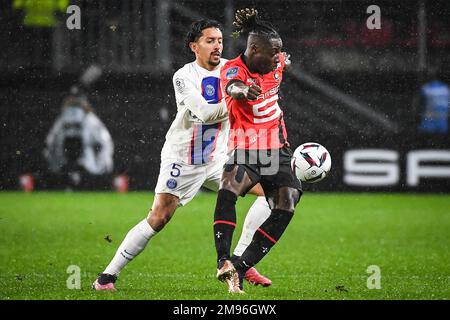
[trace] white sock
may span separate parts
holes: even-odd
[[[153,230],[145,218],[129,231],[125,238],[122,242],[113,258],[110,263],[106,268],[104,272],[105,273],[118,276],[121,270],[141,252],[143,251],[149,241],[157,232]]]
[[[251,242],[254,234],[257,230],[271,214],[271,210],[264,196],[259,196],[255,201],[249,210],[247,214],[245,219],[241,236],[233,254],[240,257],[247,247]]]

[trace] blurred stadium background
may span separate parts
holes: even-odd
[[[167,228],[163,237],[157,237],[150,250],[122,275],[118,295],[100,295],[89,290],[89,286],[111,257],[129,227],[141,219],[151,205],[152,196],[146,192],[155,188],[164,137],[176,112],[172,80],[173,72],[194,58],[183,47],[186,28],[194,19],[206,17],[219,20],[225,28],[224,58],[232,58],[242,50],[244,43],[231,38],[233,16],[236,9],[254,5],[279,29],[286,51],[292,55],[293,69],[286,77],[281,89],[282,101],[290,141],[293,147],[309,141],[319,142],[330,151],[333,161],[331,175],[319,183],[304,186],[306,191],[328,191],[307,193],[300,206],[301,214],[292,224],[278,249],[261,263],[261,269],[275,281],[270,290],[248,289],[250,294],[262,299],[343,299],[449,299],[449,238],[450,144],[449,133],[423,133],[418,128],[423,111],[417,103],[417,94],[432,69],[444,83],[450,84],[450,6],[448,0],[370,0],[235,1],[93,0],[0,0],[0,138],[0,190],[8,190],[0,193],[0,269],[1,299],[143,299],[228,299],[212,276],[214,251],[210,231],[215,194],[202,194],[186,207]],[[52,178],[43,152],[47,135],[61,109],[62,103],[87,68],[94,64],[102,69],[101,78],[84,88],[87,98],[111,134],[114,145],[114,171],[104,179],[86,178],[91,182],[77,189],[100,191],[114,190],[113,177],[124,175],[129,178],[129,189],[147,191],[119,196],[114,193],[45,193],[25,194],[11,190],[66,190],[68,186]],[[372,264],[381,265],[383,274],[383,290],[367,290],[365,269]],[[82,291],[66,290],[67,265],[79,265],[82,270]],[[65,10],[72,3],[81,8],[81,30],[69,30],[65,22],[70,16]],[[367,30],[368,5],[381,7],[381,30]],[[251,196],[238,202],[239,224],[251,202]],[[185,278],[181,266],[191,264],[194,270]],[[19,177],[33,177],[33,187]],[[406,192],[401,195],[385,195],[380,192]],[[173,246],[181,240],[190,246]],[[341,191],[362,193],[328,194]],[[441,195],[421,195],[429,192]]]
[[[413,150],[449,150],[449,134],[422,134],[417,129],[422,111],[413,101],[430,67],[438,68],[438,75],[443,82],[450,83],[450,7],[447,1],[376,1],[381,10],[382,29],[369,30],[366,26],[370,1],[285,1],[274,3],[270,1],[140,1],[70,1],[64,0],[46,1],[2,1],[0,38],[3,45],[0,53],[1,127],[1,189],[19,189],[18,176],[27,173],[33,173],[35,189],[51,188],[52,184],[44,183],[48,165],[42,155],[46,136],[60,110],[62,101],[87,67],[94,63],[103,69],[103,75],[85,91],[93,107],[110,132],[115,146],[114,175],[125,173],[129,176],[130,188],[151,190],[155,187],[164,136],[176,112],[171,77],[174,71],[193,58],[182,48],[187,25],[197,18],[207,17],[216,19],[224,25],[225,44],[224,57],[233,57],[241,51],[244,43],[231,39],[233,13],[238,8],[254,5],[279,29],[284,41],[284,49],[292,54],[294,68],[282,86],[283,105],[291,143],[294,147],[308,141],[316,141],[327,147],[333,156],[332,175],[320,184],[308,186],[311,190],[339,191],[344,190],[450,191],[449,168],[441,169],[434,178],[421,177],[417,183],[408,182],[408,153]],[[377,182],[352,182],[348,178],[350,166],[345,167],[344,154],[353,149],[381,149],[394,151],[384,159],[372,160],[390,167]],[[81,30],[69,30],[65,23],[69,15],[65,10],[68,4],[77,4],[81,10]],[[111,185],[98,185],[97,189],[110,189]]]

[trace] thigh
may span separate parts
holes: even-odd
[[[226,159],[219,161],[215,161],[207,165],[207,170],[206,179],[204,183],[203,182],[203,187],[204,187],[212,191],[216,192],[219,190],[220,182],[221,181],[224,168],[224,164],[225,164],[227,159]]]
[[[207,168],[207,176],[206,180],[202,186],[212,191],[217,192],[219,189],[224,169],[225,161],[220,161],[222,162],[218,162],[212,163]],[[264,196],[264,192],[260,184],[258,183],[249,189],[248,193],[258,196]]]
[[[301,183],[291,168],[290,164],[281,164],[276,174],[272,175],[265,176],[265,175],[261,176],[260,182],[263,189],[266,194],[270,194],[272,190],[276,190],[283,187],[287,187],[291,188],[296,189],[301,193],[302,189]]]
[[[271,208],[284,210],[293,212],[301,196],[302,192],[301,183],[295,175],[290,165],[286,164],[281,164],[277,173],[273,175],[261,177],[261,185]]]
[[[220,189],[225,189],[230,191],[238,195],[244,196],[257,182],[255,176],[250,173],[248,169],[245,165],[235,164],[225,164],[220,184]]]
[[[160,172],[155,190],[155,194],[170,194],[179,198],[179,205],[184,205],[191,201],[200,189],[206,178],[206,170],[204,165],[189,165],[173,159],[164,159],[161,163]]]

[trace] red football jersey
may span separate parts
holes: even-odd
[[[275,70],[267,74],[263,75],[256,73],[251,73],[240,56],[227,62],[221,69],[221,80],[223,88],[226,89],[229,82],[233,80],[239,80],[249,86],[253,83],[257,85],[261,88],[262,92],[256,100],[250,101],[246,99],[235,100],[225,92],[226,103],[229,114],[231,128],[229,145],[230,149],[257,149],[261,150],[274,149],[278,149],[287,143],[287,135],[283,118],[283,113],[278,104],[278,94],[285,64],[285,58],[283,54],[280,54],[280,62]]]

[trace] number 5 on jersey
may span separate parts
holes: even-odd
[[[179,177],[181,173],[180,169],[181,167],[181,165],[174,163],[172,165],[172,169],[170,173],[172,177]]]

